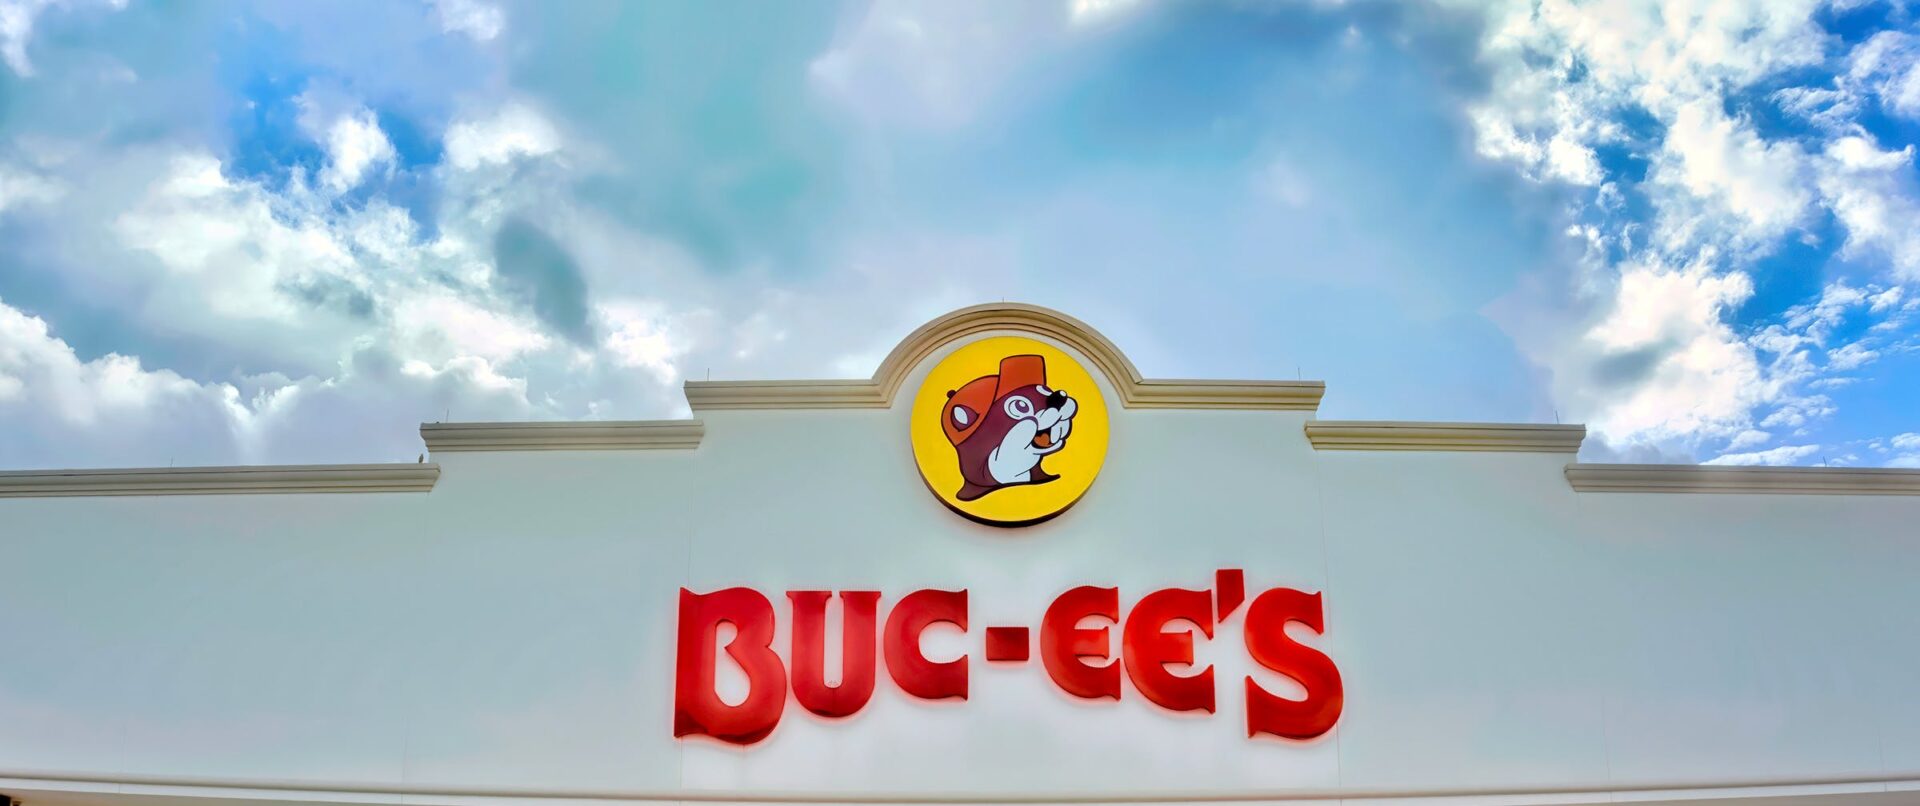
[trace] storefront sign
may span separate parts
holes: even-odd
[[[921,632],[938,623],[969,631],[967,590],[918,590],[901,597],[881,620],[880,591],[839,591],[843,617],[839,683],[826,684],[826,605],[835,594],[827,591],[787,591],[791,644],[784,659],[774,646],[777,610],[768,596],[752,588],[738,587],[703,593],[680,591],[674,727],[675,737],[702,735],[745,746],[766,738],[780,722],[790,692],[804,709],[825,718],[854,716],[874,694],[880,654],[892,682],[912,697],[929,700],[967,700],[969,691],[969,655],[942,661],[928,659],[921,650]],[[1041,616],[1037,649],[1042,666],[1057,687],[1071,696],[1092,700],[1121,700],[1123,670],[1132,687],[1151,703],[1173,711],[1215,711],[1217,686],[1212,666],[1178,675],[1169,666],[1192,666],[1196,641],[1213,638],[1215,626],[1234,616],[1245,598],[1244,575],[1238,568],[1217,571],[1213,590],[1164,589],[1145,594],[1121,619],[1119,590],[1111,587],[1080,586],[1060,594]],[[1291,700],[1268,692],[1251,675],[1244,679],[1247,733],[1308,740],[1332,729],[1344,705],[1340,674],[1330,657],[1287,636],[1284,625],[1296,621],[1316,632],[1324,632],[1321,594],[1273,587],[1252,598],[1243,616],[1245,649],[1257,665],[1295,681],[1307,692],[1303,700]],[[1027,663],[1034,645],[1027,626],[995,626],[984,629],[984,658],[994,662]],[[717,655],[722,650],[744,671],[749,692],[739,704],[725,703],[716,687]],[[734,637],[719,646],[720,624],[733,624]],[[1098,627],[1079,626],[1088,618],[1110,622]]]
[[[784,658],[774,646],[777,618],[773,598],[750,587],[733,587],[706,593],[680,591],[674,729],[676,737],[705,736],[744,746],[764,739],[777,727],[790,696],[816,716],[834,719],[855,716],[873,696],[881,655],[888,675],[904,693],[925,700],[967,700],[969,692],[969,656],[937,661],[922,654],[921,632],[938,623],[969,631],[968,590],[918,590],[900,597],[881,620],[881,591],[787,591],[790,645]],[[1025,526],[1055,517],[1079,500],[1092,484],[1106,457],[1110,425],[1105,400],[1091,374],[1063,350],[1029,337],[1000,336],[967,343],[933,366],[914,400],[909,429],[916,464],[930,491],[954,512],[993,526]],[[1171,711],[1214,713],[1218,690],[1211,664],[1194,671],[1196,641],[1206,640],[1241,607],[1246,593],[1241,569],[1218,570],[1213,591],[1169,588],[1147,593],[1122,618],[1117,587],[1080,586],[1059,594],[1040,618],[1037,647],[1040,664],[1058,689],[1076,698],[1119,701],[1123,674],[1145,700]],[[1321,596],[1287,588],[1271,588],[1254,597],[1244,614],[1244,647],[1256,665],[1298,682],[1306,697],[1295,701],[1268,692],[1250,675],[1244,681],[1247,733],[1306,740],[1330,731],[1344,707],[1341,677],[1331,658],[1285,634],[1289,621],[1324,632]],[[1028,626],[991,626],[983,631],[985,660],[1013,664],[1029,662],[1035,646]],[[835,594],[841,601],[840,680],[827,684],[826,610]],[[729,705],[716,688],[721,650],[743,671],[749,688],[743,701]],[[721,624],[732,624],[734,635],[720,646]],[[1082,627],[1089,618],[1106,626]]]

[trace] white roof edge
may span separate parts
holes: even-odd
[[[516,422],[429,423],[420,425],[420,434],[430,453],[457,452],[569,450],[649,450],[692,449],[698,447],[704,436],[704,423],[696,419],[677,420]]]
[[[1581,425],[1527,424],[1459,422],[1313,420],[1304,425],[1305,432],[1315,450],[1489,452],[1577,453],[1584,439],[1585,427]]]
[[[1784,467],[1577,463],[1568,465],[1564,473],[1576,492],[1622,493],[1810,494],[1827,495],[1920,495],[1920,469],[1886,468]]]
[[[0,498],[43,497],[398,492],[430,492],[440,474],[438,464],[418,463],[389,464],[293,465],[107,469],[73,469],[0,471]]]

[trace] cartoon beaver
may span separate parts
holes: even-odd
[[[1003,487],[1050,482],[1060,477],[1039,467],[1042,458],[1063,449],[1078,405],[1066,392],[1048,388],[1044,358],[1035,354],[1003,357],[997,375],[982,376],[948,393],[948,400],[941,413],[943,429],[956,449],[964,482],[956,496],[960,501],[972,501]]]

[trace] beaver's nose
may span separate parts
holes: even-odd
[[[1056,390],[1047,397],[1047,403],[1049,408],[1057,409],[1062,407],[1068,399],[1067,395],[1064,391]]]

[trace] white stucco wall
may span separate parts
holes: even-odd
[[[922,485],[909,454],[905,395],[889,410],[707,412],[705,441],[693,451],[446,453],[431,493],[0,499],[0,781],[41,773],[105,781],[137,776],[241,784],[253,781],[547,793],[862,792],[979,797],[1149,792],[1180,796],[1311,791],[1387,794],[1920,778],[1920,535],[1920,497],[1576,494],[1556,454],[1315,451],[1302,434],[1305,412],[1113,409],[1111,455],[1082,502],[1054,521],[1014,531],[981,526],[949,513]],[[912,701],[882,674],[872,703],[850,720],[828,724],[791,703],[773,736],[748,750],[671,737],[674,606],[680,586],[702,591],[740,584],[763,590],[786,622],[786,589],[881,589],[884,606],[918,587],[969,589],[972,629],[965,639],[929,633],[929,647],[971,653],[972,696],[963,704]],[[1307,743],[1246,738],[1239,681],[1249,668],[1234,619],[1200,653],[1217,667],[1219,714],[1168,714],[1129,690],[1117,705],[1075,701],[1055,689],[1039,663],[986,664],[978,642],[986,625],[1037,625],[1048,602],[1076,584],[1119,585],[1124,608],[1154,588],[1210,586],[1216,568],[1245,568],[1250,595],[1275,585],[1325,592],[1327,634],[1317,639],[1345,678],[1346,713],[1332,734]]]

